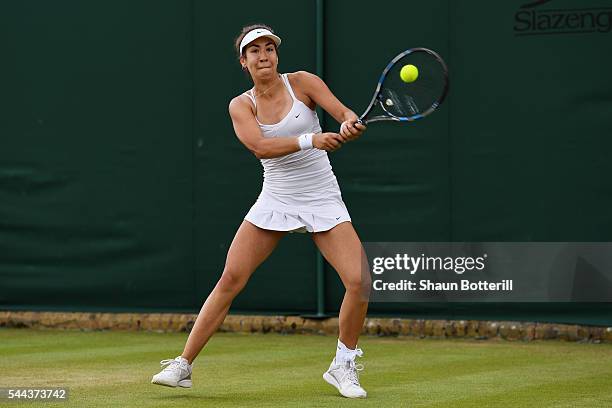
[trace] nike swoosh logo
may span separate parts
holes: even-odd
[[[339,220],[340,216],[335,218],[337,219],[335,220]]]
[[[301,113],[297,113],[299,114],[294,117],[297,118],[299,117]]]

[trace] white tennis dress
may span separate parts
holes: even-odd
[[[297,152],[274,158],[260,160],[264,169],[262,190],[258,198],[245,217],[246,220],[263,229],[294,232],[318,232],[328,230],[345,221],[351,221],[347,208],[342,199],[339,186],[325,151],[314,148]],[[264,138],[296,136],[307,133],[322,133],[317,114],[296,97],[287,78],[287,73],[280,76],[292,98],[292,107],[286,116],[278,123],[269,125],[258,122]],[[250,92],[244,92],[251,99],[256,109],[256,100]]]

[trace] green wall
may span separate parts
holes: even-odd
[[[0,74],[2,79],[0,141],[0,307],[39,308],[105,308],[192,307],[195,301],[192,285],[168,285],[169,281],[193,281],[191,228],[192,214],[192,115],[190,79],[192,54],[189,31],[191,12],[188,2],[112,1],[79,2],[66,0],[53,2],[39,1],[1,2],[0,7],[0,47],[3,52]]]
[[[209,4],[202,1],[28,1],[0,3],[0,46],[3,51],[0,135],[0,305],[1,309],[197,311],[219,277],[234,233],[262,187],[261,164],[235,138],[227,110],[229,100],[251,86],[237,64],[232,42],[243,24],[265,21],[285,40],[280,49],[280,71],[316,70],[316,6],[324,3],[324,78],[334,93],[357,113],[366,107],[382,67],[400,50],[419,45],[438,50],[450,67],[451,90],[449,99],[433,117],[404,127],[388,124],[374,124],[360,140],[329,156],[356,228],[363,241],[611,241],[612,233],[611,137],[612,113],[612,35],[609,31],[515,34],[515,13],[577,7],[570,0],[556,0],[536,9],[519,9],[525,1],[500,2],[441,0],[411,4],[409,12],[400,0],[381,9],[378,2],[338,0],[271,1],[258,8],[247,2]],[[316,312],[316,249],[307,235],[290,234],[260,268],[233,304],[232,312],[301,314]],[[482,318],[557,321],[612,324],[612,304],[386,304],[370,304],[370,314],[441,318]],[[330,314],[337,313],[344,289],[334,271],[327,266],[325,305]],[[612,1],[589,0],[585,8],[612,7]],[[337,131],[337,124],[326,114],[323,127]]]

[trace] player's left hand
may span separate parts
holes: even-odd
[[[342,136],[345,142],[354,140],[361,136],[366,129],[366,126],[360,123],[358,123],[358,119],[355,114],[355,117],[344,121],[341,125],[339,134]]]

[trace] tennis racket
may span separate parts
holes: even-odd
[[[426,117],[435,111],[443,102],[448,92],[448,70],[446,64],[438,54],[431,50],[424,48],[412,48],[401,53],[391,60],[382,73],[371,101],[365,112],[361,115],[358,122],[364,124],[379,121],[414,121]],[[411,82],[405,82],[400,75],[402,68],[408,65],[416,67],[418,74],[415,80]]]

